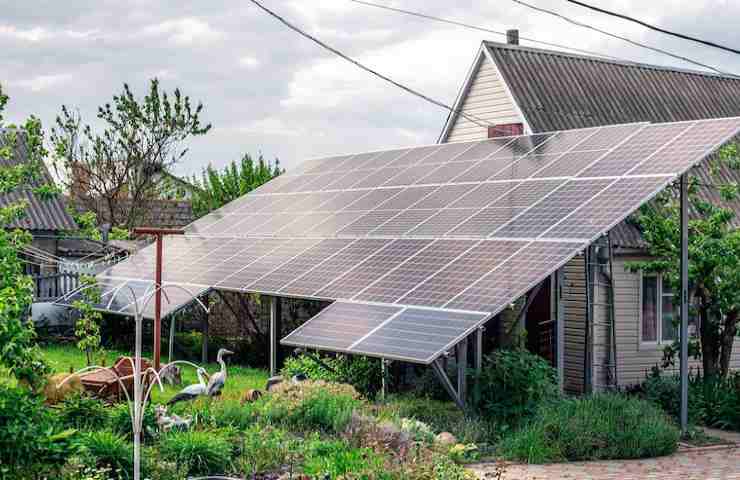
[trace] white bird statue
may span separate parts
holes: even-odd
[[[199,396],[205,394],[207,390],[207,385],[204,376],[207,376],[206,370],[200,367],[196,369],[196,373],[199,383],[190,385],[186,387],[179,392],[167,402],[167,405],[172,405],[181,401],[188,401],[193,400]]]
[[[223,360],[223,355],[230,355],[235,353],[231,351],[223,348],[218,351],[217,358],[217,362],[221,365],[221,370],[213,375],[209,381],[205,392],[211,397],[220,395],[225,383],[227,376],[226,366]]]

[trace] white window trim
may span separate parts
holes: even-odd
[[[662,274],[644,274],[641,270],[639,278],[639,308],[638,313],[639,317],[638,328],[638,342],[640,349],[657,349],[674,342],[674,339],[666,340],[663,339],[662,311],[663,305],[662,297],[664,296],[663,289],[663,278]],[[643,285],[645,277],[653,277],[657,278],[657,283],[656,288],[658,296],[656,300],[656,341],[649,341],[643,340],[643,314],[644,292]]]

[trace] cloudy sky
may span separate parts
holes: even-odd
[[[17,122],[33,112],[49,127],[63,103],[79,110],[85,119],[93,121],[97,106],[109,100],[126,83],[143,96],[149,79],[157,76],[166,90],[177,88],[205,104],[204,119],[214,124],[210,133],[191,142],[189,154],[177,169],[180,174],[196,173],[209,162],[219,167],[247,152],[278,158],[288,169],[307,157],[435,142],[447,112],[386,84],[312,44],[245,1],[68,0],[64,2],[3,0],[0,22],[0,82],[11,98],[7,116]],[[451,105],[482,39],[499,41],[503,38],[355,4],[347,0],[262,0],[264,4],[321,39],[383,73]],[[376,0],[381,3],[496,29],[519,28],[523,35],[638,61],[688,67],[671,59],[574,26],[506,0],[487,1],[449,0]],[[666,27],[740,48],[740,2],[733,0],[591,0],[595,4],[630,14]],[[665,48],[740,74],[740,56],[675,39],[568,4],[563,0],[527,0],[532,3],[649,44]]]

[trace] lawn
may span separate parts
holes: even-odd
[[[268,374],[265,370],[254,368],[232,365],[228,365],[227,359],[227,381],[221,396],[230,399],[239,399],[244,391],[250,389],[264,389]],[[66,373],[84,368],[86,364],[85,354],[73,345],[49,345],[42,348],[44,357],[56,373]],[[181,365],[183,382],[181,386],[171,386],[165,385],[165,390],[161,393],[158,388],[153,389],[152,398],[153,403],[164,403],[181,389],[188,385],[197,383],[197,378],[193,368],[185,365]],[[95,361],[102,362],[106,366],[112,365],[118,357],[129,354],[121,351],[107,350]],[[209,363],[204,366],[210,375],[220,370],[219,363]],[[165,364],[168,360],[167,356],[163,356],[161,361]]]

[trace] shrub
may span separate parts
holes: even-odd
[[[82,448],[83,454],[91,458],[94,462],[96,467],[108,467],[124,478],[130,478],[133,470],[133,448],[131,443],[127,442],[125,437],[108,430],[97,431],[89,432],[81,436],[79,441]]]
[[[188,475],[206,475],[223,474],[228,470],[232,454],[230,441],[220,432],[216,431],[189,431],[185,432],[170,432],[162,437],[159,444],[159,449],[161,456],[164,460],[174,462],[177,466],[185,468]]]
[[[239,430],[245,430],[254,425],[257,419],[254,409],[251,404],[241,405],[237,400],[224,400],[214,405],[210,412],[213,426],[220,428],[235,428]]]
[[[726,379],[714,378],[705,378],[699,375],[692,375],[689,379],[689,418],[691,422],[724,429],[740,429],[740,373],[735,373]],[[680,410],[680,381],[678,376],[674,375],[664,376],[657,373],[649,376],[641,386],[642,393],[646,399],[656,403],[667,413],[675,418],[679,418]]]
[[[98,428],[106,423],[108,419],[108,412],[103,402],[84,393],[75,393],[64,399],[60,406],[59,416],[62,422],[66,427],[82,430],[86,430]]]
[[[109,426],[112,431],[127,438],[129,440],[133,440],[133,432],[130,412],[128,403],[122,403],[111,407],[108,413]],[[147,403],[143,413],[143,436],[146,438],[154,437],[158,428],[154,408],[151,403]]]
[[[382,471],[382,459],[367,448],[352,448],[346,442],[337,440],[327,441],[315,438],[306,445],[303,464],[303,472],[313,478],[340,478],[344,475],[351,474],[353,478],[377,478],[377,472]]]
[[[154,448],[147,448],[142,450],[142,477],[148,480],[181,480],[187,478],[188,474],[185,465],[177,465],[175,462],[163,460],[158,450]]]
[[[601,394],[583,398],[569,398],[543,405],[539,410],[534,421],[519,431],[503,439],[499,444],[499,453],[506,458],[535,463],[569,460],[622,459],[651,457],[670,454],[676,450],[680,432],[671,420],[652,403],[619,394]]]
[[[240,473],[254,475],[258,473],[277,470],[288,461],[289,454],[298,448],[295,441],[288,436],[284,431],[270,427],[262,427],[252,424],[243,434],[240,440],[239,453],[236,461]]]
[[[340,355],[322,355],[318,357],[321,363],[317,362],[315,358],[304,354],[299,356],[286,359],[284,366],[280,373],[288,379],[297,374],[304,374],[313,380],[322,380],[327,382],[351,384],[359,393],[372,398],[379,390],[382,382],[380,360],[365,357]]]
[[[9,386],[0,384],[0,477],[17,478],[31,478],[42,473],[54,471],[62,467],[68,457],[75,453],[76,447],[73,442],[74,430],[63,430],[54,417],[43,405],[42,398],[23,388]]]
[[[480,394],[476,402],[479,410],[486,417],[514,424],[531,417],[542,403],[556,399],[559,395],[556,370],[544,359],[523,349],[499,350],[486,358],[480,376]]]

